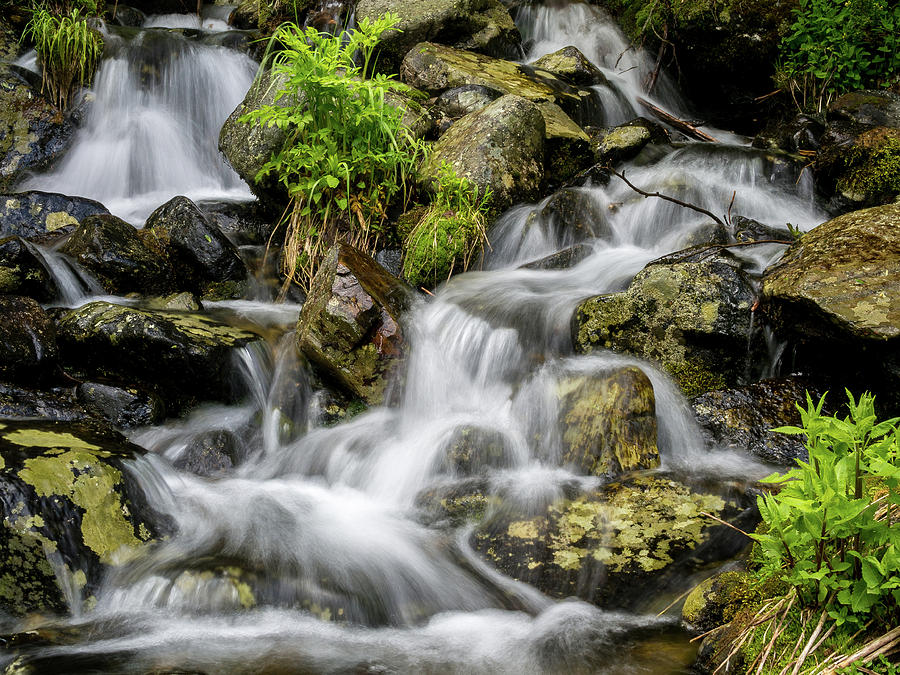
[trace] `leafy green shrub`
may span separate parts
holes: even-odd
[[[103,51],[103,40],[99,32],[89,26],[86,18],[75,9],[62,16],[57,16],[43,7],[34,10],[23,37],[33,40],[43,71],[43,88],[48,88],[52,100],[61,108],[67,107],[71,97],[79,87],[89,84]]]
[[[258,173],[257,180],[273,174],[286,189],[290,198],[285,243],[284,270],[287,276],[308,287],[324,251],[340,236],[363,250],[372,251],[380,238],[390,202],[404,192],[424,147],[403,124],[403,112],[388,101],[389,95],[411,91],[388,75],[374,74],[374,49],[382,34],[400,21],[396,15],[386,15],[374,21],[364,19],[345,37],[320,34],[314,27],[303,30],[294,23],[283,24],[273,35],[272,42],[280,47],[272,60],[273,81],[283,81],[275,101],[289,100],[289,105],[268,105],[244,115],[240,122],[275,126],[287,132],[287,142]],[[361,66],[353,59],[358,53]]]
[[[463,271],[469,268],[474,256],[486,241],[485,221],[490,195],[489,189],[479,194],[479,188],[463,177],[459,177],[449,163],[444,162],[439,169],[434,200],[410,233],[405,243],[403,275],[412,284],[418,286],[433,285],[447,278],[455,271]]]
[[[778,79],[780,85],[788,89],[798,107],[805,109],[813,108],[821,112],[837,96],[847,91],[887,85],[900,72],[900,4],[892,0],[799,0],[790,32],[782,41]]]
[[[807,394],[807,409],[800,408],[802,427],[783,427],[775,430],[790,434],[805,434],[810,459],[783,475],[774,475],[765,481],[782,486],[779,493],[760,497],[758,503],[765,526],[754,536],[759,544],[764,573],[779,575],[794,587],[804,604],[824,607],[836,624],[864,625],[873,618],[888,626],[896,624],[900,597],[900,468],[897,418],[877,422],[872,395],[863,394],[857,403],[848,391],[850,416],[845,419],[821,415],[824,397],[815,405]]]

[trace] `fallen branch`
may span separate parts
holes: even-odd
[[[644,99],[639,97],[638,102],[650,111],[654,116],[690,137],[703,141],[715,143],[719,141],[718,140],[695,126],[674,116]]]
[[[711,218],[719,225],[727,226],[722,220],[711,212],[703,208],[670,196],[664,195],[658,192],[651,193],[638,188],[625,177],[624,173],[620,173],[611,168],[608,164],[605,168],[620,179],[632,190],[645,197],[656,197],[703,214]]]

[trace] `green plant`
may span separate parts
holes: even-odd
[[[61,108],[67,107],[71,97],[79,87],[89,84],[103,51],[103,41],[99,32],[89,26],[87,19],[74,8],[67,15],[57,16],[42,7],[34,10],[22,37],[33,40],[43,71],[42,88],[48,89],[52,100]]]
[[[389,14],[373,21],[364,18],[354,30],[342,37],[319,33],[314,27],[303,30],[293,23],[280,25],[271,42],[280,47],[272,59],[273,81],[282,82],[273,105],[264,106],[241,117],[243,123],[275,126],[287,133],[284,145],[258,172],[257,181],[273,174],[286,189],[290,199],[286,217],[284,273],[308,288],[323,252],[340,236],[361,249],[371,251],[380,239],[391,200],[405,195],[407,184],[424,149],[404,124],[402,110],[388,97],[410,91],[406,86],[383,74],[374,74],[374,50],[382,34],[397,24],[399,17]]]
[[[755,535],[764,573],[779,575],[794,587],[803,605],[822,607],[838,626],[846,623],[860,626],[873,619],[886,626],[896,623],[900,591],[900,470],[897,417],[878,423],[874,409],[874,397],[864,393],[857,402],[848,392],[850,416],[844,419],[821,415],[824,397],[815,405],[807,393],[807,409],[799,407],[803,427],[781,427],[776,432],[805,435],[809,459],[783,475],[774,475],[765,481],[780,486],[780,492],[760,497],[758,503],[766,531]]]
[[[892,0],[799,0],[790,31],[782,40],[780,61],[776,78],[781,86],[788,90],[799,108],[823,111],[835,97],[847,91],[887,85],[900,72],[900,5]]]
[[[434,200],[419,221],[413,228],[406,240],[403,270],[404,277],[414,285],[432,285],[447,278],[456,270],[464,271],[469,267],[476,253],[486,243],[485,222],[491,190],[481,191],[466,178],[457,176],[451,164],[443,162],[437,174]]]

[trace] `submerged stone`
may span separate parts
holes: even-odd
[[[140,548],[153,539],[155,531],[141,491],[127,478],[122,462],[143,452],[120,436],[99,433],[86,427],[63,423],[0,420],[0,509],[3,515],[0,536],[0,607],[16,616],[35,611],[61,613],[89,608],[96,601],[95,594],[107,569],[131,559]]]

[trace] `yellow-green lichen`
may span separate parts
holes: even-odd
[[[25,447],[56,448],[65,448],[91,450],[100,450],[100,447],[77,437],[67,432],[56,432],[33,429],[20,429],[2,435],[5,440],[13,444]],[[102,456],[108,456],[108,452]]]

